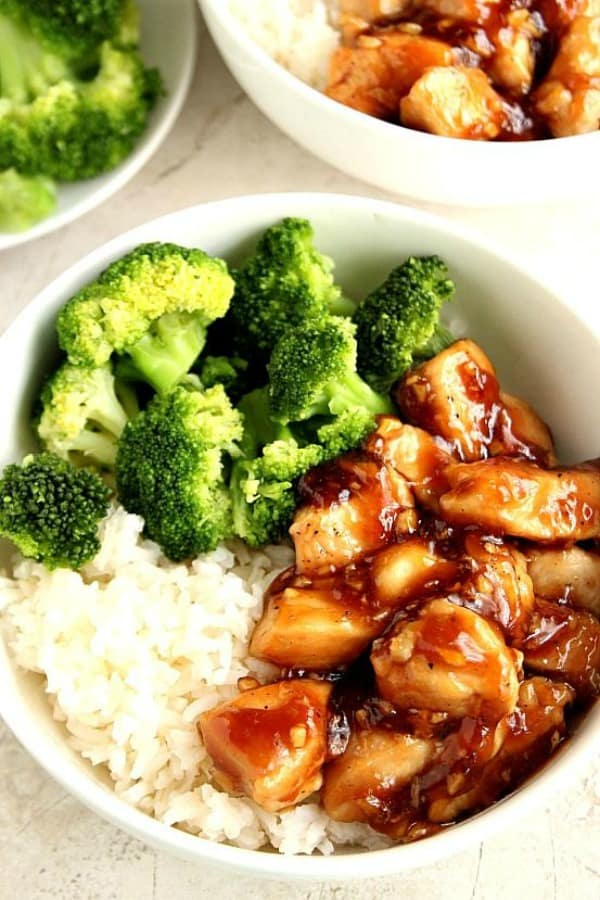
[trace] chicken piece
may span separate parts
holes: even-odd
[[[441,136],[473,140],[490,140],[496,138],[508,123],[509,115],[505,101],[494,89],[482,69],[446,64],[436,66],[432,65],[413,84],[407,96],[400,100],[400,119],[402,125]]]
[[[392,825],[396,838],[406,831],[414,812],[411,817],[399,815],[400,821],[394,822],[393,809],[397,794],[402,792],[419,773],[434,759],[438,746],[434,740],[423,740],[407,734],[376,728],[353,733],[345,753],[324,768],[324,781],[321,797],[325,811],[336,821],[349,822],[366,822],[376,829],[389,831]]]
[[[581,16],[593,17],[600,15],[600,0],[537,0],[536,7],[541,14],[544,21],[551,32],[556,33],[563,31],[577,18]]]
[[[535,601],[532,582],[527,571],[527,561],[524,555],[514,548],[500,540],[492,540],[477,533],[469,533],[465,540],[465,550],[471,573],[460,589],[459,602],[475,612],[496,622],[511,641],[524,638],[527,632]]]
[[[502,0],[421,0],[421,6],[435,13],[442,18],[453,19],[478,24],[485,24],[498,6],[502,3]]]
[[[514,788],[547,759],[566,734],[565,707],[574,700],[574,693],[568,685],[536,677],[520,683],[517,708],[497,725],[492,742],[488,741],[484,753],[474,753],[471,735],[463,733],[470,727],[467,719],[462,727],[463,734],[452,735],[440,755],[440,777],[437,784],[431,784],[422,800],[427,806],[428,819],[437,823],[450,823],[467,812],[488,806]]]
[[[571,684],[579,694],[592,696],[600,692],[600,622],[589,613],[573,609],[543,600],[537,600],[528,636],[521,646],[525,664],[531,670],[556,677]]]
[[[429,67],[451,65],[456,53],[450,45],[440,40],[396,29],[387,29],[376,34],[359,35],[356,47],[341,47],[334,52],[330,64],[329,84],[326,90],[328,96],[350,107],[378,118],[397,119],[399,100],[407,94],[413,84]]]
[[[349,15],[357,16],[370,23],[395,15],[399,15],[403,13],[413,6],[414,0],[339,0],[338,7],[340,16]]]
[[[525,95],[529,93],[533,79],[536,60],[534,42],[540,39],[544,32],[543,24],[538,16],[533,15],[529,10],[522,8],[509,11],[503,18],[502,23],[493,37],[495,49],[488,71],[493,82],[499,87],[505,89],[514,95]]]
[[[549,600],[566,602],[573,607],[585,610],[600,618],[600,554],[584,550],[576,546],[564,549],[546,548],[533,549],[528,554],[528,569],[536,596]]]
[[[586,464],[576,467],[545,470],[525,460],[502,457],[495,458],[469,464],[456,464],[448,467],[445,474],[452,489],[440,498],[440,507],[444,518],[451,524],[464,526],[475,525],[482,529],[541,542],[576,541],[600,536],[600,470],[597,464]]]
[[[401,708],[419,708],[448,713],[453,716],[481,717],[488,721],[496,721],[514,709],[518,693],[518,672],[521,661],[521,653],[507,648],[496,626],[470,610],[456,605],[445,599],[435,599],[422,609],[416,621],[399,621],[389,634],[375,642],[371,656],[380,696]]]
[[[326,572],[343,567],[381,548],[397,534],[416,528],[416,517],[414,496],[406,480],[395,469],[384,462],[356,453],[349,453],[331,462],[313,469],[300,480],[300,504],[289,532],[295,545],[297,571],[302,574]]]
[[[552,436],[548,427],[532,408],[524,400],[500,391],[501,409],[496,423],[495,438],[490,447],[491,455],[516,455],[523,456],[545,467],[556,465]]]
[[[384,632],[394,608],[380,609],[372,603],[364,587],[365,575],[353,572],[350,568],[330,576],[323,576],[312,579],[290,573],[285,578],[279,577],[269,591],[263,615],[254,631],[250,645],[251,654],[284,667],[326,671],[351,662],[367,648],[373,639]]]
[[[458,340],[448,348],[409,372],[395,389],[395,399],[400,409],[409,422],[441,437],[453,447],[460,459],[467,461],[485,458],[494,436],[495,423],[500,410],[500,391],[494,367],[482,350],[472,340]]]
[[[247,795],[266,810],[274,812],[301,801],[321,787],[322,769],[327,753],[328,703],[332,688],[328,683],[298,679],[279,682],[249,690],[201,715],[198,727],[207,751],[215,766],[214,779],[228,793]]]
[[[562,137],[596,131],[600,126],[600,14],[594,17],[580,16],[574,20],[561,40],[558,51],[548,74],[534,94],[534,103],[537,113],[545,119],[553,137]]]
[[[447,559],[440,555],[434,542],[414,536],[377,553],[371,564],[371,591],[373,599],[381,606],[394,608],[411,601],[439,593],[441,589],[456,580],[459,569],[458,563],[454,560]]]
[[[378,427],[368,438],[364,445],[366,452],[380,458],[406,479],[421,505],[435,512],[439,510],[439,497],[448,490],[449,486],[444,474],[447,467],[454,459],[447,444],[441,439],[430,435],[427,431],[404,424],[397,418],[390,416],[380,416],[378,422]]]

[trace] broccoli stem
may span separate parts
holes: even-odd
[[[415,352],[415,358],[417,361],[430,359],[440,353],[456,341],[456,337],[442,323],[438,323],[434,332],[431,338]]]
[[[336,416],[348,411],[361,409],[374,415],[393,414],[394,408],[389,398],[378,393],[368,386],[357,373],[350,372],[341,381],[330,383],[325,390],[327,409],[315,409],[314,414],[324,414],[328,412]]]
[[[352,317],[356,311],[357,305],[354,301],[341,294],[338,298],[334,299],[330,302],[330,315]]]
[[[113,438],[101,432],[96,432],[88,430],[84,430],[72,443],[72,450],[81,453],[85,457],[93,457],[94,462],[104,467],[111,468],[114,466],[116,458],[116,444]]]
[[[26,81],[25,66],[27,50],[22,29],[14,22],[0,15],[0,97],[4,97],[19,104],[27,102],[29,95]]]
[[[271,415],[267,388],[259,388],[242,397],[238,405],[238,410],[244,415],[244,434],[239,446],[244,457],[248,459],[255,458],[263,445],[279,440],[286,440],[293,439],[293,434],[289,428],[274,421]]]
[[[203,349],[206,338],[206,329],[193,314],[172,313],[161,317],[150,332],[128,349],[128,353],[135,367],[142,377],[150,383],[158,392],[164,394],[171,390],[189,370]],[[119,368],[119,373],[125,377],[123,369]]]

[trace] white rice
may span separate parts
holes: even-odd
[[[299,78],[315,87],[322,89],[326,85],[329,59],[340,43],[340,36],[335,26],[337,7],[335,0],[229,0],[229,6],[232,13],[240,22],[246,31],[269,55]]]
[[[278,814],[266,813],[249,800],[232,797],[212,786],[212,767],[195,725],[199,713],[236,694],[237,679],[251,673],[264,682],[276,677],[275,669],[248,656],[248,640],[262,609],[262,591],[276,573],[293,561],[292,549],[283,545],[252,552],[239,541],[193,561],[189,566],[169,563],[155,544],[141,537],[143,520],[116,507],[103,523],[101,551],[79,574],[65,569],[49,572],[42,565],[19,557],[7,577],[0,577],[0,609],[3,632],[19,666],[42,674],[55,718],[64,723],[70,745],[94,765],[107,769],[116,792],[123,800],[163,822],[207,838],[253,849],[270,844],[283,853],[331,853],[335,844],[382,845],[382,839],[365,826],[339,824],[329,819],[316,800]]]

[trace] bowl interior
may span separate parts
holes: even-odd
[[[167,240],[199,247],[234,262],[266,227],[286,215],[307,216],[315,225],[317,246],[335,259],[338,279],[350,296],[361,297],[409,254],[438,254],[447,260],[457,285],[457,297],[446,319],[480,342],[497,367],[504,388],[527,399],[551,425],[562,459],[577,460],[597,456],[600,445],[600,419],[589,414],[594,405],[598,371],[599,327],[585,324],[547,289],[493,251],[478,245],[448,223],[401,207],[355,198],[323,195],[276,195],[228,201],[187,210],[150,223],[113,241],[77,264],[38,296],[0,339],[0,382],[11,387],[0,394],[0,463],[18,459],[33,446],[29,420],[35,394],[57,351],[54,330],[55,315],[67,298],[111,261],[144,240]],[[214,845],[158,824],[120,802],[108,788],[108,780],[68,749],[61,726],[54,722],[44,698],[39,677],[18,672],[0,644],[0,711],[19,739],[48,771],[91,807],[150,842],[194,858],[207,858],[269,874],[343,878],[355,873],[342,859],[302,858],[294,860]],[[551,764],[512,797],[479,816],[419,844],[382,851],[386,861],[382,871],[393,872],[445,854],[471,840],[479,840],[513,813],[511,804],[524,804],[538,794],[547,797],[547,783],[555,785],[574,768],[575,755],[587,755],[600,726],[598,709],[581,726],[576,737]]]
[[[132,153],[116,168],[92,179],[60,184],[57,193],[57,209],[51,216],[26,231],[12,234],[0,232],[0,250],[8,249],[54,231],[98,205],[114,193],[134,176],[150,158],[171,129],[184,102],[194,72],[196,39],[196,5],[194,0],[178,0],[178,16],[172,16],[169,0],[138,0],[141,13],[141,52],[147,65],[159,67],[163,76],[166,90],[165,95],[161,97],[151,115],[146,129],[137,142]]]

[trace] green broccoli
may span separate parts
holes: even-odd
[[[146,68],[135,48],[136,32],[131,0],[63,0],[59,3],[49,3],[45,0],[0,0],[0,170],[14,169],[22,175],[45,176],[61,181],[72,181],[93,177],[114,167],[128,155],[146,125],[150,112],[162,90],[161,78],[156,70]]]
[[[300,330],[290,330],[283,335],[275,346],[268,368],[269,376],[269,398],[273,418],[284,424],[309,420],[315,416],[334,416],[361,411],[372,416],[393,412],[390,400],[371,389],[356,372],[356,354],[355,325],[347,318],[331,317],[319,323],[308,323]]]
[[[26,230],[52,213],[56,207],[56,191],[52,182],[44,176],[24,176],[12,168],[0,173],[0,231],[11,232]]]
[[[322,447],[323,461],[329,461],[352,449],[359,447],[365,439],[376,427],[374,416],[369,412],[363,409],[347,410],[330,421],[324,423],[317,428],[315,441]]]
[[[257,547],[280,539],[290,526],[297,503],[296,482],[307,470],[323,461],[322,448],[314,444],[301,447],[292,439],[280,440],[267,444],[256,459],[239,459],[234,463],[230,485],[233,507],[233,526],[235,534],[244,540],[250,547]]]
[[[261,238],[254,253],[235,273],[236,289],[225,324],[230,338],[241,355],[261,359],[266,362],[273,347],[285,330],[298,327],[315,320],[319,321],[329,314],[351,315],[355,306],[343,296],[340,288],[333,282],[333,261],[317,251],[313,244],[314,233],[311,224],[304,219],[286,218],[280,223],[268,229]]]
[[[43,45],[51,49],[63,58],[85,63],[93,59],[94,53],[102,42],[110,40],[126,45],[139,42],[139,30],[136,22],[137,10],[132,0],[61,0],[57,3],[46,0],[0,0],[0,13],[23,23]]]
[[[73,365],[92,367],[104,365],[114,353],[127,355],[129,376],[136,374],[160,392],[167,392],[187,373],[203,348],[208,324],[226,313],[234,285],[224,262],[208,256],[200,250],[186,248],[171,244],[153,243],[142,245],[109,267],[97,281],[86,287],[68,302],[59,315],[57,325],[59,342]]]
[[[248,362],[240,357],[234,356],[230,357],[209,355],[200,360],[198,371],[201,383],[206,388],[211,387],[217,384],[222,384],[229,396],[235,399],[243,394],[248,366]]]
[[[358,355],[358,372],[375,390],[386,391],[417,361],[431,357],[454,341],[453,335],[438,322],[441,306],[453,297],[455,288],[444,262],[435,256],[421,258],[410,257],[405,263],[393,270],[383,284],[370,294],[358,308],[354,316],[357,329]]]
[[[37,426],[38,435],[48,450],[75,464],[90,462],[104,469],[112,469],[115,463],[117,442],[128,420],[128,416],[117,396],[113,374],[108,364],[91,370],[64,363],[48,380],[41,393],[41,413]]]
[[[0,480],[0,535],[15,543],[24,556],[33,558],[43,563],[50,569],[65,567],[77,569],[94,557],[100,548],[98,533],[99,522],[107,512],[109,492],[98,476],[89,471],[72,467],[68,462],[50,453],[42,453],[36,456],[26,456],[21,465],[13,464],[6,466]]]
[[[155,396],[146,409],[127,424],[119,441],[116,466],[118,496],[127,510],[144,517],[146,534],[160,545],[167,557],[179,561],[213,549],[233,532],[231,500],[225,479],[227,458],[238,454],[236,442],[242,438],[242,417],[231,405],[222,387],[218,385],[203,392],[190,383],[178,385],[169,395]]]

